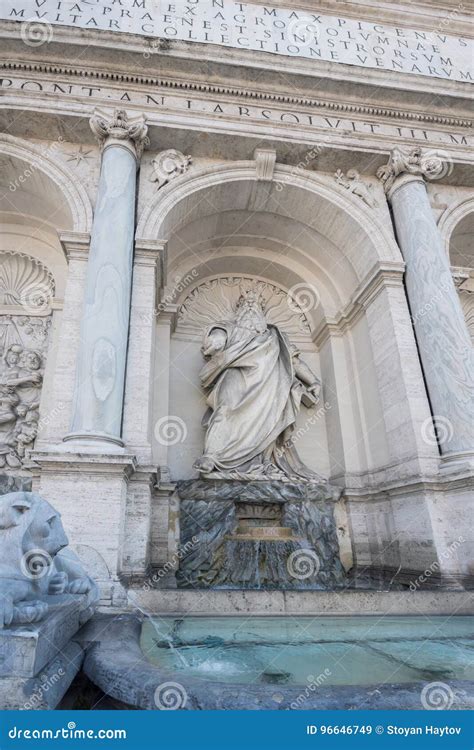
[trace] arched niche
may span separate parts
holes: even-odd
[[[441,226],[441,230],[444,235],[445,241],[451,264],[455,272],[455,280],[457,285],[459,297],[468,329],[474,346],[474,248],[473,244],[474,228],[474,199],[467,199],[458,204],[447,213]]]
[[[54,145],[26,142],[9,135],[0,135],[0,170],[1,178],[0,219],[0,379],[3,395],[0,464],[4,472],[24,471],[25,451],[33,447],[36,437],[51,418],[51,414],[58,406],[51,386],[57,352],[56,339],[67,277],[67,263],[59,238],[59,231],[82,232],[91,230],[92,210],[86,191],[68,172],[56,157]]]
[[[25,217],[32,216],[57,230],[70,230],[80,232],[90,232],[92,221],[92,208],[85,189],[77,180],[73,180],[70,174],[58,160],[54,158],[54,144],[40,145],[5,134],[0,134],[0,157],[2,181],[2,197],[0,203],[0,211],[12,212]]]
[[[401,266],[401,257],[384,211],[376,212],[332,183],[329,178],[277,166],[272,184],[257,182],[254,162],[242,162],[232,165],[216,166],[181,176],[160,190],[139,218],[137,238],[167,242],[165,284],[158,310],[153,406],[153,429],[154,462],[171,468],[172,478],[192,477],[192,460],[202,452],[203,432],[199,424],[206,407],[198,376],[202,362],[197,335],[190,336],[179,326],[180,312],[193,290],[213,279],[239,275],[262,280],[289,293],[295,286],[314,294],[315,303],[305,313],[311,333],[300,347],[323,382],[323,404],[328,403],[321,416],[304,432],[300,448],[304,460],[321,474],[340,475],[349,469],[360,472],[389,462],[386,432],[370,331],[358,300],[369,281],[382,265]],[[166,423],[167,417],[178,420],[178,440],[161,439],[155,427]],[[301,413],[303,423],[310,415]]]

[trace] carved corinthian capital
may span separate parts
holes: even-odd
[[[424,151],[420,148],[406,149],[396,148],[392,150],[388,163],[377,170],[377,177],[382,181],[386,194],[390,191],[393,186],[396,179],[399,175],[408,174],[424,177],[430,179],[439,177],[445,169],[445,161],[440,155],[432,151]]]
[[[90,120],[90,126],[94,134],[97,138],[102,148],[106,146],[115,144],[125,146],[131,150],[139,161],[144,148],[149,144],[149,139],[147,136],[147,127],[144,115],[140,115],[136,117],[129,118],[125,110],[115,110],[113,114],[96,110]]]

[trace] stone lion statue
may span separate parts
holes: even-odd
[[[70,550],[63,550],[69,543],[63,527],[60,514],[40,495],[30,492],[13,492],[0,496],[0,628],[14,624],[37,622],[46,616],[51,602],[51,597],[67,594],[83,595],[82,612],[89,611],[98,598],[98,591],[95,583],[84,571],[78,557]],[[57,603],[66,601],[62,597]]]

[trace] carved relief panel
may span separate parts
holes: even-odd
[[[51,305],[55,290],[53,276],[41,262],[23,253],[0,252],[0,472],[21,468],[23,464],[26,451],[33,446],[38,431],[39,407],[45,360],[51,322]]]
[[[264,303],[267,322],[277,326],[296,342],[311,342],[311,324],[303,308],[299,303],[298,296],[293,297],[285,290],[271,283],[244,276],[231,275],[233,276],[223,276],[206,281],[192,290],[181,305],[178,314],[176,331],[200,339],[205,328],[218,320],[226,320],[232,317],[234,309],[241,292],[241,285],[248,283],[256,288]]]

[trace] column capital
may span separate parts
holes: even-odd
[[[145,147],[149,145],[149,139],[147,135],[148,129],[144,114],[129,118],[125,110],[116,109],[112,113],[104,110],[96,109],[90,119],[90,126],[92,131],[97,138],[102,150],[107,147],[113,145],[121,146],[129,149],[138,161],[139,161]]]
[[[425,178],[430,179],[440,177],[445,169],[444,161],[441,155],[431,150],[424,151],[418,147],[411,149],[404,149],[396,147],[391,151],[388,163],[380,167],[377,171],[377,176],[383,184],[384,189],[389,199],[400,182],[399,178],[405,178],[417,179],[423,182]]]

